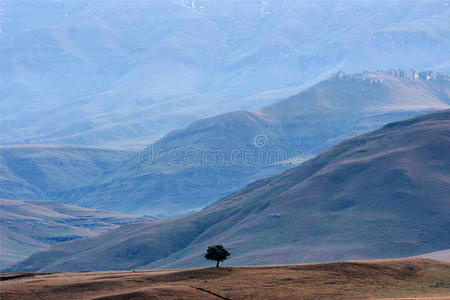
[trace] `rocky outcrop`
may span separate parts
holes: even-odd
[[[342,71],[340,71],[333,75],[329,80],[332,81],[360,81],[372,83],[380,83],[384,77],[388,77],[399,78],[409,80],[422,80],[426,81],[431,80],[450,80],[450,75],[437,72],[431,70],[425,71],[411,70],[391,69],[389,70],[377,71],[373,72],[369,71],[364,71],[363,73],[353,74],[347,74]]]

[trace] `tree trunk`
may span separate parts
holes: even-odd
[[[219,266],[219,262],[221,261],[217,261],[216,266],[217,269]]]

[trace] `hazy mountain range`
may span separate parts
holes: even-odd
[[[342,69],[349,73],[380,69],[397,68],[450,72],[450,6],[447,1],[346,1],[293,1],[289,0],[239,1],[181,0],[147,1],[18,1],[3,2],[0,40],[1,62],[1,144],[72,144],[131,147],[155,141],[173,129],[181,128],[198,119],[229,111],[256,109],[294,94]]]
[[[448,108],[450,103],[450,80],[448,75],[431,72],[401,71],[393,70],[349,75],[338,73],[294,96],[257,110],[232,112],[197,121],[184,129],[174,131],[139,152],[79,146],[5,146],[1,148],[2,187],[1,197],[11,199],[43,200],[50,199],[79,206],[137,214],[148,214],[160,217],[177,215],[199,209],[244,187],[252,181],[278,173],[328,149],[340,141],[380,127],[389,122],[402,119],[432,110]]]
[[[232,264],[294,263],[329,260],[410,256],[429,252],[438,258],[449,247],[450,116],[450,2],[441,0],[375,1],[250,0],[62,1],[16,1],[2,2],[0,26],[0,212],[2,269],[33,254],[9,270],[85,270],[203,266],[202,253],[209,244],[223,243],[232,253]],[[159,220],[146,215],[176,219]]]
[[[157,221],[147,224],[126,225],[94,238],[68,242],[57,245],[48,250],[34,254],[10,270],[39,270],[43,271],[132,269],[139,268],[202,266],[206,264],[202,254],[208,245],[219,243],[224,244],[232,253],[229,263],[234,265],[295,263],[317,261],[410,256],[449,248],[450,210],[449,204],[450,186],[450,109],[386,125],[381,129],[345,141],[301,165],[276,176],[257,181],[241,191],[231,195],[196,213],[173,219]]]
[[[89,237],[92,237],[123,225],[135,222],[148,222],[154,219],[150,217],[138,217],[65,205],[56,202],[44,201],[30,201],[10,200],[0,199],[0,237],[1,241],[0,254],[0,264],[2,269],[12,264],[24,259],[34,252],[48,248],[55,244],[67,241]]]
[[[26,200],[46,200],[53,199],[56,193],[70,189],[78,185],[92,181],[106,171],[118,167],[135,152],[120,149],[66,145],[16,145],[14,146],[0,146],[0,198]]]

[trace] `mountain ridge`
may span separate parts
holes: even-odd
[[[301,165],[274,176],[256,181],[245,188],[193,214],[166,220],[156,221],[150,224],[136,224],[122,227],[93,239],[65,243],[31,256],[26,260],[14,266],[11,270],[38,270],[42,271],[69,270],[103,270],[139,268],[171,268],[201,266],[206,265],[202,254],[209,244],[222,243],[232,254],[229,264],[236,265],[313,262],[318,261],[412,256],[449,248],[449,222],[450,153],[446,150],[450,144],[450,109],[387,125],[380,129],[345,141]]]
[[[1,146],[2,190],[0,197],[11,199],[36,200],[55,200],[72,205],[135,214],[148,214],[163,218],[188,213],[199,209],[243,187],[252,181],[279,173],[328,149],[342,140],[379,128],[389,122],[414,116],[421,113],[448,108],[450,103],[450,75],[432,71],[392,70],[348,74],[340,72],[300,93],[258,110],[229,112],[194,122],[186,128],[175,130],[138,152],[120,149],[76,146],[65,147],[49,146]],[[22,172],[23,166],[36,172]]]
[[[103,208],[114,207],[118,212],[133,213],[146,213],[162,217],[183,214],[204,206],[243,187],[252,181],[278,173],[319,153],[346,139],[380,127],[387,123],[429,111],[448,108],[450,103],[450,79],[448,75],[431,72],[425,72],[392,70],[349,75],[339,74],[317,84],[298,94],[256,111],[240,111],[227,113],[194,122],[186,128],[174,131],[149,146],[113,172],[98,178],[93,184],[75,189],[62,195],[63,201],[76,205]],[[83,197],[83,202],[77,202]]]
[[[387,0],[373,2],[325,1],[197,1],[194,8],[191,2],[178,0],[131,3],[112,1],[84,1],[48,4],[40,2],[32,4],[20,0],[6,2],[2,22],[1,50],[3,62],[0,69],[3,78],[1,87],[3,114],[1,121],[3,131],[2,144],[48,143],[117,146],[139,148],[143,139],[152,143],[174,129],[186,126],[193,121],[227,111],[239,109],[251,110],[268,105],[304,89],[340,70],[355,72],[391,68],[449,71],[449,8],[445,1],[428,1],[416,0],[391,2]]]

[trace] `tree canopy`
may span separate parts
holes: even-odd
[[[209,246],[206,253],[205,258],[209,260],[213,260],[217,262],[216,267],[219,267],[219,263],[227,259],[227,257],[231,255],[223,246],[224,245],[215,245],[213,246]]]

